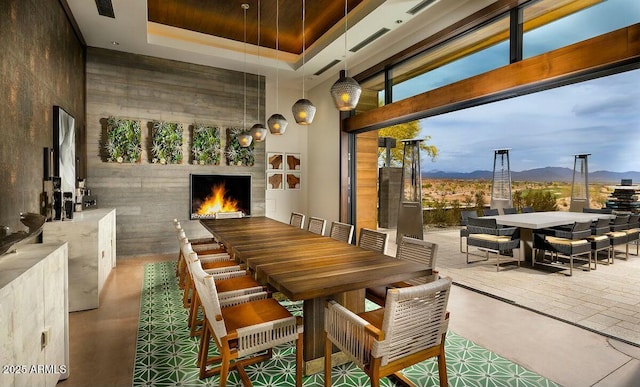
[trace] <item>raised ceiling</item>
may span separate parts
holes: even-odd
[[[244,2],[249,5],[247,12],[247,43],[276,50],[277,25],[279,25],[279,50],[298,55],[302,53],[303,45],[302,23],[303,11],[303,1],[281,0],[250,0],[240,1],[218,0],[147,0],[148,21],[240,42],[244,42],[244,11],[241,6]],[[308,0],[304,6],[305,24],[304,38],[306,47],[310,46],[324,35],[344,18],[345,2],[338,0]],[[349,12],[364,1],[362,0],[348,0],[348,8]],[[258,16],[260,20],[260,40],[258,43]]]
[[[301,77],[307,79],[306,87],[312,87],[330,78],[337,78],[344,65],[346,44],[349,71],[353,74],[380,61],[488,5],[498,0],[348,0],[348,39],[345,39],[344,0],[305,0],[305,55],[302,55],[302,0],[260,0],[260,47],[257,46],[257,0],[60,0],[67,4],[88,46],[103,48],[270,76],[276,76],[276,68],[286,85],[298,85]],[[96,3],[111,2],[115,18],[99,15]],[[276,1],[279,1],[280,36],[279,51],[275,51],[276,21]],[[247,20],[247,44],[242,43],[244,32],[242,3],[248,3]]]

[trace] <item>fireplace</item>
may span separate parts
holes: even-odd
[[[245,215],[251,215],[251,175],[210,175],[190,174],[190,219],[207,219],[214,218],[216,213],[233,212],[241,212]]]

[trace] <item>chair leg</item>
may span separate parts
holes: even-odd
[[[331,362],[332,345],[331,341],[327,337],[326,331],[323,335],[324,337],[325,346],[324,351],[324,374],[325,378],[324,385],[326,387],[331,387],[331,371],[332,367]]]
[[[302,372],[303,366],[303,334],[299,332],[296,344],[296,387],[302,387],[303,379],[303,370]]]
[[[439,379],[439,383],[440,387],[448,387],[448,380],[446,366],[446,360],[444,346],[444,340],[441,345],[440,353],[437,358],[438,366]]]

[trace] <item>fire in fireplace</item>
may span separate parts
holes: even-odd
[[[223,212],[241,212],[245,215],[250,215],[251,199],[251,176],[245,175],[208,175],[190,174],[190,219],[205,219],[214,218],[216,213]]]

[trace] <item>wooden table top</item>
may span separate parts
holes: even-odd
[[[200,220],[202,224],[239,260],[245,263],[256,272],[258,278],[268,283],[292,300],[307,300],[336,294],[428,275],[430,269],[426,266],[408,262],[318,235],[266,217],[246,217],[239,219]]]

